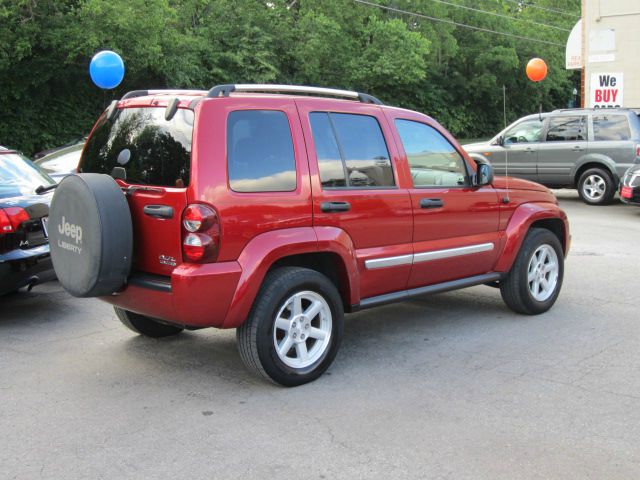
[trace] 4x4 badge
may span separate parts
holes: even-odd
[[[177,263],[175,258],[170,256],[164,255],[160,255],[159,258],[159,262],[164,265],[172,266],[176,266]]]

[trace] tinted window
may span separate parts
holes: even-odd
[[[35,194],[35,189],[39,186],[46,186],[55,183],[45,172],[29,160],[21,155],[14,153],[0,154],[0,198],[7,198]]]
[[[593,120],[594,140],[629,140],[631,137],[627,117],[622,115],[608,115],[594,115]]]
[[[128,183],[133,183],[175,187],[188,186],[190,175],[191,147],[194,115],[192,110],[179,109],[171,121],[164,120],[165,108],[151,107],[149,108],[128,108],[119,110],[112,122],[103,120],[96,127],[88,141],[82,159],[81,171],[110,174],[114,167],[122,167],[126,169]]]
[[[458,186],[465,185],[465,179],[467,174],[464,160],[447,139],[436,130],[428,125],[417,122],[405,120],[396,120],[396,125],[406,153],[415,187],[431,186]]]
[[[310,114],[310,120],[318,162],[321,180],[323,187],[346,187],[346,172],[328,113],[315,112]]]
[[[550,118],[546,141],[574,141],[587,140],[587,128],[586,117],[582,116],[558,116]]]
[[[229,182],[232,190],[239,192],[291,191],[296,189],[296,172],[294,152],[289,123],[286,114],[280,111],[260,110],[249,110],[245,111],[235,111],[229,114],[228,121],[227,137]]]
[[[339,186],[356,187],[386,187],[395,185],[390,158],[382,132],[377,120],[371,116],[351,114],[314,112],[309,115],[317,150],[321,180],[325,187]]]
[[[542,138],[542,134],[543,122],[539,118],[535,118],[521,122],[510,129],[504,134],[504,144],[541,142]]]

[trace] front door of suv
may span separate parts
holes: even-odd
[[[503,145],[492,148],[490,159],[496,175],[507,175],[538,182],[538,174],[537,167],[539,147],[542,137],[544,118],[537,117],[524,119],[507,130],[503,136]]]
[[[499,208],[498,194],[492,186],[474,187],[470,185],[470,176],[475,170],[467,161],[460,147],[452,143],[452,138],[435,122],[425,117],[415,114],[393,112],[388,114],[397,131],[396,141],[410,169],[410,192],[414,215],[414,259],[408,287],[413,288],[489,273],[493,268],[500,250],[502,238],[499,231]]]
[[[398,157],[391,132],[379,107],[367,104],[328,100],[296,99],[298,105],[308,152],[313,198],[313,224],[320,238],[325,227],[343,230],[350,238],[355,248],[360,277],[360,297],[365,298],[405,289],[411,269],[413,216],[409,192],[400,186],[397,167]]]

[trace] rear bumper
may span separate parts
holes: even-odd
[[[48,244],[24,250],[16,250],[0,255],[0,295],[16,290],[32,283],[41,283],[52,280],[56,278],[51,261]]]
[[[621,186],[620,193],[620,199],[623,203],[631,205],[636,205],[640,206],[640,187],[624,187],[631,189],[631,197],[623,197],[623,191]]]
[[[204,327],[221,327],[224,323],[231,302],[234,296],[241,272],[240,266],[236,261],[210,264],[184,264],[174,269],[170,277],[141,274],[132,274],[128,286],[121,291],[108,297],[101,297],[102,300],[127,310],[176,324],[197,328]]]

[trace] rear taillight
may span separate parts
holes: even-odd
[[[215,261],[218,255],[220,238],[220,227],[218,217],[215,211],[211,207],[201,204],[191,204],[184,210],[182,219],[183,233],[183,252],[184,260],[190,262],[203,263]]]
[[[23,222],[30,220],[29,214],[23,209],[19,207],[8,207],[10,208],[0,209],[0,233],[14,233]]]
[[[637,144],[636,147],[636,157],[640,157],[640,144]]]

